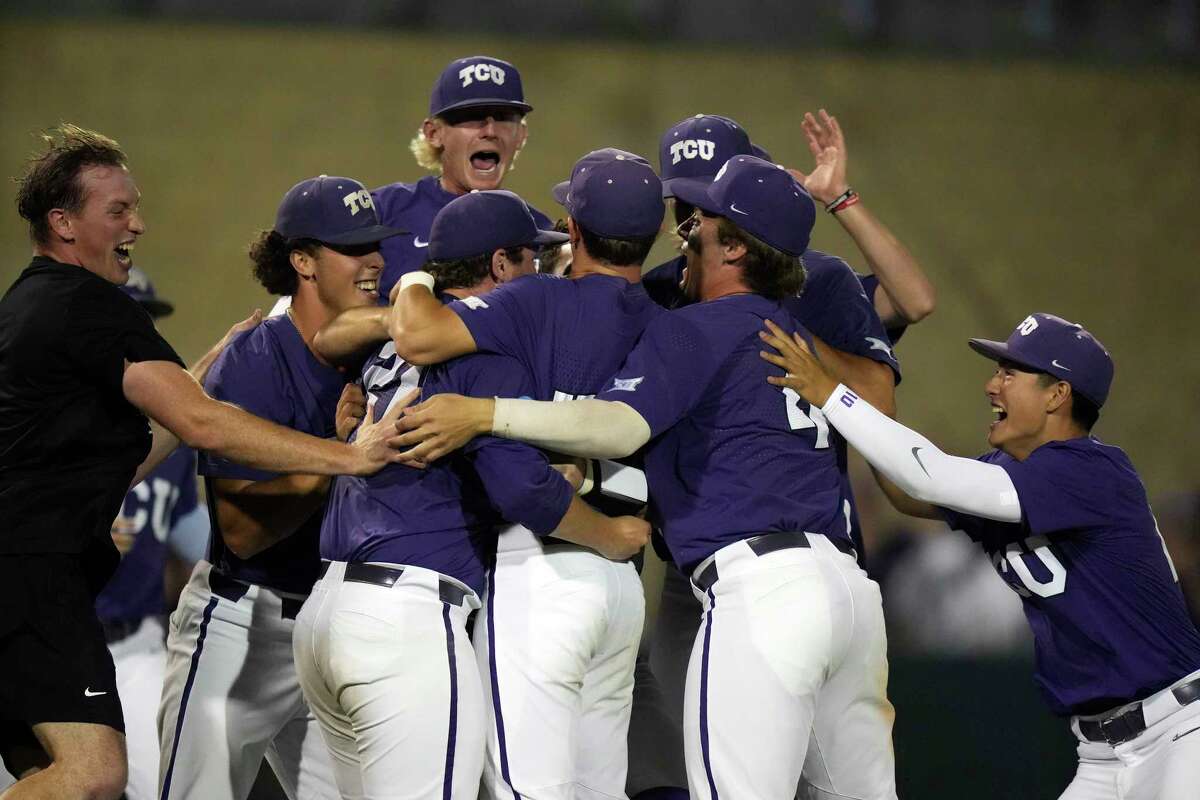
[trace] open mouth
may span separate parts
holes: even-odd
[[[995,417],[995,418],[989,427],[994,427],[1007,418],[1007,411],[1003,408],[994,404],[990,407]]]
[[[500,156],[498,152],[489,150],[482,150],[471,155],[470,162],[473,168],[480,172],[489,173],[498,168],[500,161]]]
[[[365,292],[372,295],[376,295],[378,291],[378,279],[370,279],[368,280],[355,281],[355,287],[361,291]]]
[[[132,263],[132,252],[134,248],[134,242],[130,241],[121,244],[114,248],[114,252],[119,262],[124,266],[130,266]]]

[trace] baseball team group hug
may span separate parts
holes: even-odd
[[[12,781],[0,799],[248,800],[264,759],[290,800],[896,799],[884,610],[866,555],[848,471],[848,448],[860,453],[893,506],[974,539],[1023,603],[1036,646],[1035,683],[1078,741],[1079,764],[1070,785],[1045,790],[1066,800],[1190,800],[1200,796],[1200,644],[1140,479],[1125,452],[1091,435],[1115,375],[1109,351],[1084,327],[1047,312],[1029,312],[1005,340],[970,338],[993,419],[982,457],[955,457],[896,419],[897,340],[935,308],[934,288],[915,259],[848,184],[846,143],[837,119],[822,110],[799,121],[813,161],[802,169],[780,164],[732,118],[695,113],[662,133],[657,161],[611,146],[584,153],[553,190],[557,222],[501,186],[526,141],[530,111],[517,66],[492,56],[458,58],[439,74],[411,150],[425,177],[371,189],[349,176],[305,176],[283,194],[272,225],[252,238],[247,267],[278,304],[235,325],[189,368],[153,325],[172,309],[132,260],[144,223],[130,161],[114,139],[67,123],[51,131],[18,180],[17,211],[28,224],[34,256],[0,301],[0,748]],[[861,270],[809,245],[817,218],[842,226]],[[650,625],[640,568],[648,547],[667,565]],[[177,606],[165,624],[164,578],[177,555],[195,566],[176,583]],[[659,266],[646,261],[662,238],[679,254]]]

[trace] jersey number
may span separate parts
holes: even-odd
[[[809,406],[807,413],[801,408],[802,398],[792,388],[784,387],[783,391],[789,426],[791,430],[802,430],[812,428],[816,428],[816,439],[815,448],[820,449],[829,448],[829,429],[828,422],[819,408]]]
[[[1020,542],[1014,542],[1007,545],[1003,553],[997,552],[992,558],[997,570],[1006,578],[1009,571],[1018,579],[1021,585],[1012,581],[1008,581],[1017,593],[1024,597],[1035,595],[1045,598],[1062,594],[1065,590],[1067,574],[1064,566],[1051,549],[1048,539],[1043,536],[1031,536]],[[1037,558],[1049,573],[1049,580],[1043,582],[1034,576],[1025,560],[1025,555],[1031,555]]]

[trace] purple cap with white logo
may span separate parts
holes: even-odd
[[[815,207],[811,197],[801,184],[782,167],[750,155],[737,155],[721,167],[711,185],[682,184],[676,187],[676,197],[707,212],[725,217],[739,227],[775,249],[798,257],[807,250],[815,218]]]
[[[1097,408],[1102,407],[1107,398],[1114,374],[1114,365],[1106,349],[1095,337],[1080,325],[1046,313],[1034,313],[1024,319],[1005,342],[973,338],[968,343],[973,350],[993,360],[1002,360],[1045,373],[1071,384],[1073,391],[1090,400]]]
[[[665,211],[661,181],[647,160],[635,154],[613,148],[605,148],[585,154],[573,167],[570,180],[556,185],[552,192],[554,197],[580,225],[601,237],[619,239],[639,238],[655,234],[660,228]]]
[[[678,185],[707,186],[722,166],[734,155],[752,154],[753,146],[747,133],[737,122],[724,116],[697,114],[678,123],[664,133],[660,140],[660,165],[664,197],[678,196],[673,189]]]
[[[442,208],[434,218],[429,238],[429,257],[439,261],[456,260],[490,253],[502,248],[564,243],[570,238],[566,234],[539,229],[527,204],[515,193],[505,190],[471,191],[456,198]]]
[[[155,288],[148,275],[141,268],[133,267],[129,271],[127,282],[119,287],[124,292],[138,302],[154,318],[164,317],[174,312],[173,304],[157,295]]]
[[[430,116],[437,116],[452,110],[480,106],[498,106],[514,108],[524,113],[532,112],[532,106],[525,102],[521,77],[516,67],[507,61],[482,55],[463,58],[451,62],[440,75],[432,90],[430,101]]]
[[[358,181],[343,177],[322,175],[298,183],[286,193],[278,209],[274,229],[287,239],[306,238],[333,245],[357,245],[377,242],[408,231],[381,225],[370,193]]]

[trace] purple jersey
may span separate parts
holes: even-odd
[[[719,548],[757,534],[772,531],[807,531],[848,539],[844,498],[828,424],[822,415],[794,392],[769,385],[765,377],[783,372],[759,357],[764,319],[771,319],[786,331],[805,331],[780,304],[758,295],[738,294],[664,313],[648,326],[640,342],[599,398],[627,403],[641,414],[653,432],[646,455],[646,470],[655,512],[674,560],[686,574]]]
[[[503,285],[481,297],[450,305],[469,328],[478,350],[508,355],[520,361],[534,380],[534,399],[547,400],[596,395],[618,368],[651,320],[663,313],[663,309],[651,300],[642,286],[614,276],[592,274],[575,279],[533,274]]]
[[[135,542],[96,601],[97,616],[104,622],[136,621],[148,616],[166,613],[164,581],[168,535],[180,519],[197,507],[196,474],[196,453],[189,448],[181,445],[127,494],[120,514],[131,522]]]
[[[412,183],[392,183],[373,190],[372,194],[376,210],[382,225],[395,227],[410,232],[383,240],[380,244],[385,266],[379,282],[379,295],[386,299],[401,275],[418,269],[427,261],[429,237],[434,217],[440,210],[457,196],[442,188],[439,177],[431,175]],[[542,213],[530,207],[538,228],[549,229],[553,223]]]
[[[335,408],[346,380],[337,370],[316,360],[288,315],[265,319],[259,326],[236,337],[218,357],[204,384],[211,397],[236,404],[249,412],[276,423],[320,438],[335,436]],[[199,473],[206,477],[213,532],[210,540],[209,561],[228,577],[295,593],[308,593],[319,570],[318,543],[322,510],[318,510],[291,535],[249,559],[240,559],[224,546],[215,511],[211,479],[218,478],[266,481],[280,475],[243,466],[204,452],[199,459]]]
[[[873,304],[875,295],[880,286],[878,278],[873,274],[858,274],[858,278],[866,295]],[[900,324],[886,329],[887,336],[891,344],[895,345],[907,330],[907,324]]]
[[[1044,444],[1022,462],[996,450],[979,459],[1005,468],[1017,490],[1024,520],[1018,524],[997,522],[941,509],[948,523],[981,544],[1006,582],[1019,594],[1035,638],[1037,683],[1055,714],[1095,714],[1150,695],[1200,667],[1200,636],[1191,620],[1141,482],[1125,452],[1089,436]]]
[[[488,436],[474,438],[463,450],[422,470],[395,464],[368,478],[341,476],[335,480],[322,530],[321,557],[328,560],[386,562],[424,567],[455,578],[482,593],[485,571],[495,549],[496,527],[505,521],[521,523],[538,535],[548,534],[558,526],[574,494],[570,484],[550,467],[543,453],[527,445]],[[526,397],[532,387],[522,366],[512,358],[491,354],[473,354],[428,368],[421,377],[422,399],[445,391],[471,396]],[[375,399],[376,416],[383,415],[391,404],[408,392],[419,372],[398,357],[390,341],[364,365],[363,378],[367,393]]]

